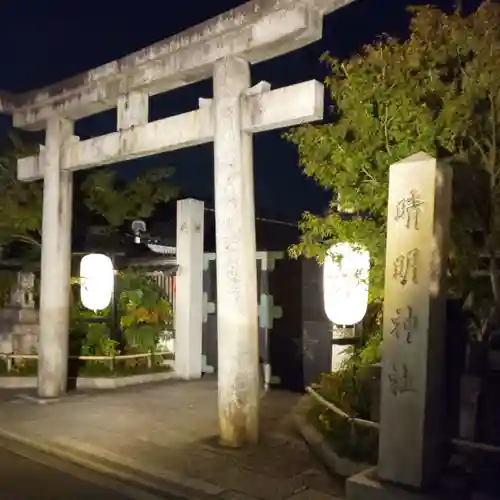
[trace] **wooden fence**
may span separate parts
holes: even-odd
[[[172,306],[172,310],[175,311],[175,283],[176,275],[163,272],[164,271],[153,271],[146,274],[150,278],[162,289],[165,294],[165,298],[170,302]]]

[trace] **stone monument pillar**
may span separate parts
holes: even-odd
[[[418,153],[390,167],[384,308],[384,336],[382,356],[381,405],[378,475],[381,479],[420,489],[432,483],[439,472],[440,458],[444,368],[445,313],[446,296],[443,284],[445,276],[448,245],[451,204],[451,168],[438,164],[437,160],[423,153]]]
[[[378,466],[371,479],[365,477],[365,487],[368,483],[378,491],[374,498],[414,498],[415,492],[408,496],[405,489],[424,490],[437,480],[440,470],[444,391],[445,290],[442,283],[445,275],[451,204],[451,168],[440,164],[433,158],[424,153],[417,153],[390,167],[386,259],[381,387],[381,405]],[[349,498],[372,498],[367,489],[362,496],[353,485],[364,482],[355,476],[349,480],[348,490]]]

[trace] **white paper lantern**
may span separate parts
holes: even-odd
[[[359,248],[348,243],[340,243],[333,246],[328,250],[323,269],[324,305],[326,316],[335,324],[345,326],[354,325],[362,320],[366,313],[368,302],[368,282],[370,266],[370,259],[368,251]]]
[[[86,255],[82,258],[80,265],[80,295],[82,303],[86,308],[95,311],[106,309],[111,302],[114,288],[114,272],[112,260],[107,255],[94,253]]]

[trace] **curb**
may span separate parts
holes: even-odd
[[[80,377],[76,379],[76,389],[98,389],[100,390],[114,389],[131,386],[140,385],[179,378],[175,371],[166,371],[162,372],[135,375],[131,375],[120,377]],[[38,386],[37,376],[29,377],[4,376],[0,378],[0,389],[36,389]]]
[[[166,470],[160,473],[143,470],[128,463],[125,457],[116,457],[119,462],[90,453],[78,450],[56,443],[46,443],[25,437],[0,428],[0,438],[35,450],[81,467],[115,479],[154,494],[166,495],[173,500],[213,500],[225,497],[226,490],[213,484],[200,480],[180,477],[179,474]]]
[[[307,444],[312,452],[325,467],[330,474],[337,476],[348,477],[356,475],[372,467],[371,465],[352,461],[346,458],[338,456],[328,443],[325,438],[315,427],[308,423],[304,416],[299,413],[295,413],[293,419],[296,429]]]

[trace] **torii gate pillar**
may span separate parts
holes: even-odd
[[[258,438],[259,371],[258,347],[258,323],[254,193],[252,135],[242,130],[243,106],[243,94],[250,86],[250,67],[247,61],[239,57],[227,57],[216,62],[214,66],[214,163],[217,275],[217,310],[222,312],[217,315],[218,349],[218,394],[220,437],[223,444],[237,446],[247,442],[255,442]]]
[[[67,391],[70,291],[73,182],[73,172],[61,169],[62,159],[62,148],[73,136],[73,123],[63,118],[53,118],[47,122],[45,153],[46,157],[44,181],[43,202],[41,273],[40,306],[40,330],[38,342],[38,395],[43,398],[59,397]]]

